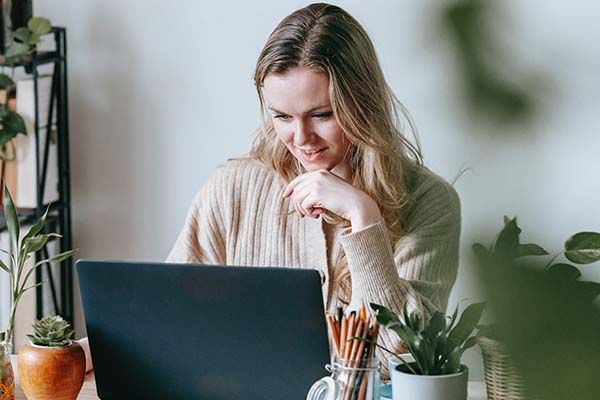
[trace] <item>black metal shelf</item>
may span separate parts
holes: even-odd
[[[48,205],[43,203],[49,159],[50,139],[52,128],[56,128],[58,172],[58,201],[50,203],[50,209],[44,231],[58,233],[63,236],[52,241],[54,243],[58,242],[58,253],[72,249],[70,173],[69,150],[67,63],[66,29],[61,27],[53,27],[50,33],[54,39],[54,50],[37,52],[10,65],[0,64],[6,67],[24,68],[25,73],[32,76],[34,84],[35,103],[34,114],[34,130],[35,138],[37,203],[34,209],[17,209],[21,224],[31,224],[44,214]],[[73,309],[73,260],[63,260],[59,265],[44,265],[49,285],[36,286],[36,318],[42,318],[44,309],[44,290],[50,290],[54,312],[59,314],[74,326]],[[47,121],[39,121],[39,66],[53,64],[51,95]],[[36,261],[50,257],[49,248],[46,246],[34,255]],[[59,267],[60,288],[55,284],[52,269]],[[42,270],[38,268],[35,274],[35,283],[42,283]],[[7,229],[3,213],[0,213],[0,232]],[[40,144],[40,134],[42,130],[46,130],[46,141]],[[52,122],[56,114],[56,124]]]
[[[21,225],[26,225],[31,224],[35,222],[39,216],[36,209],[17,209],[19,220]],[[44,204],[43,207],[44,213],[48,206],[50,206],[48,215],[47,220],[49,220],[57,214],[61,212],[66,208],[70,208],[70,204],[65,204],[58,202],[53,202],[49,204]],[[0,211],[0,232],[6,231],[7,227],[3,211]]]

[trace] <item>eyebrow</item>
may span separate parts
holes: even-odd
[[[329,104],[321,105],[321,106],[311,108],[310,110],[306,111],[306,114],[323,108],[329,107],[331,106]],[[268,109],[274,112],[281,114],[287,114],[283,112],[271,107],[268,107]]]

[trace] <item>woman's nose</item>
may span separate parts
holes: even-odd
[[[295,129],[294,136],[294,140],[295,144],[301,146],[312,141],[314,134],[312,126],[310,123],[304,121],[298,120]]]

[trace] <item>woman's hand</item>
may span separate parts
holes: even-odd
[[[93,368],[89,343],[88,339],[89,338],[85,337],[79,340],[76,340],[80,345],[83,349],[85,355],[86,365],[85,369],[86,373],[92,370]]]
[[[328,170],[324,169],[300,175],[290,182],[284,191],[283,197],[291,197],[291,201],[300,217],[307,217],[317,218],[326,210],[331,212],[349,221],[352,227],[352,231],[357,231],[378,221],[382,218],[378,206],[372,198],[349,183]]]

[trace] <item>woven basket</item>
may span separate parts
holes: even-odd
[[[514,367],[512,361],[507,352],[503,344],[495,340],[483,337],[478,337],[477,341],[482,350],[485,373],[485,379],[488,400],[532,400],[532,396],[526,393],[524,382]]]

